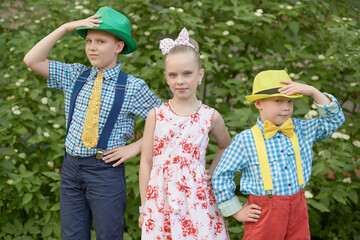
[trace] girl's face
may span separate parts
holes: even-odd
[[[273,124],[277,125],[281,125],[288,119],[292,116],[293,110],[293,99],[285,97],[279,96],[278,97],[274,97],[263,99],[258,100],[254,102],[257,109],[258,107],[260,114],[260,118],[262,122],[265,122],[265,120],[271,121]]]
[[[104,31],[98,30],[88,30],[86,38],[86,42],[85,49],[86,53],[91,65],[101,70],[105,70],[116,66],[116,62],[118,55],[122,50],[124,46],[124,42],[120,40],[112,34]]]
[[[164,74],[168,85],[174,95],[174,98],[186,99],[191,98],[196,98],[196,94],[197,86],[201,81],[203,77],[204,73],[204,69],[199,69],[194,53],[190,52],[185,52],[183,53],[175,53],[167,56],[165,62],[165,70]]]

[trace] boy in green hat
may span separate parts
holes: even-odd
[[[137,49],[137,44],[131,36],[131,26],[129,20],[122,14],[110,8],[104,7],[99,9],[95,15],[82,20],[65,23],[40,41],[25,56],[24,61],[32,70],[47,78],[48,87],[62,89],[65,95],[65,105],[67,128],[65,143],[66,149],[61,175],[60,196],[60,210],[62,234],[63,239],[90,239],[90,231],[93,218],[97,239],[123,239],[124,219],[124,213],[126,206],[126,189],[124,161],[135,156],[140,152],[141,140],[125,146],[126,142],[133,138],[135,114],[145,119],[149,110],[162,104],[161,100],[152,93],[144,81],[120,71],[120,63],[117,59],[119,54],[131,53]],[[79,63],[67,64],[47,59],[48,54],[57,41],[66,33],[74,31],[86,40],[85,49],[86,54],[92,66],[89,68]]]
[[[239,221],[245,222],[244,233],[244,239],[310,239],[310,235],[306,202],[303,190],[310,177],[312,162],[312,146],[315,141],[326,138],[338,129],[344,121],[344,116],[337,100],[331,94],[323,93],[311,86],[293,82],[284,70],[271,70],[260,72],[254,79],[252,95],[245,97],[250,103],[254,103],[260,114],[255,126],[236,135],[231,144],[224,152],[212,178],[214,191],[220,210],[224,216],[232,216]],[[318,109],[320,117],[309,120],[301,120],[291,117],[293,110],[293,99],[304,96],[312,96]],[[240,189],[242,193],[249,194],[249,201],[242,206],[234,192],[236,187],[233,178],[237,171],[241,171]]]

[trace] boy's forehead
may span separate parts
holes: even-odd
[[[108,32],[102,30],[94,29],[90,29],[87,31],[87,35],[86,38],[91,37],[96,37],[111,38],[115,39],[119,41],[120,39],[116,36]]]
[[[275,97],[271,97],[260,99],[259,100],[271,101],[272,99],[272,101],[277,100],[291,100],[294,98],[282,96],[273,96]]]

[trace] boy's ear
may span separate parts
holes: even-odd
[[[260,111],[262,110],[262,107],[261,100],[256,100],[253,102],[256,108]]]
[[[125,46],[125,43],[124,42],[120,40],[120,41],[117,42],[117,47],[115,52],[118,54],[121,53],[121,52]]]

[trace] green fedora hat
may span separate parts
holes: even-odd
[[[87,34],[87,30],[92,29],[105,31],[110,33],[116,36],[122,40],[125,44],[124,48],[120,54],[128,54],[135,51],[137,48],[137,44],[135,40],[131,36],[131,26],[130,22],[127,17],[113,9],[108,7],[102,7],[94,14],[102,16],[96,19],[104,21],[97,27],[82,27],[75,29],[75,32],[83,38],[85,39]]]
[[[257,100],[267,98],[279,96],[290,98],[298,98],[304,95],[298,94],[290,95],[280,94],[278,91],[279,88],[286,86],[287,85],[279,82],[285,80],[292,81],[290,77],[285,70],[269,70],[267,71],[263,71],[259,73],[255,76],[253,86],[252,95],[246,96],[245,99],[251,103]]]

